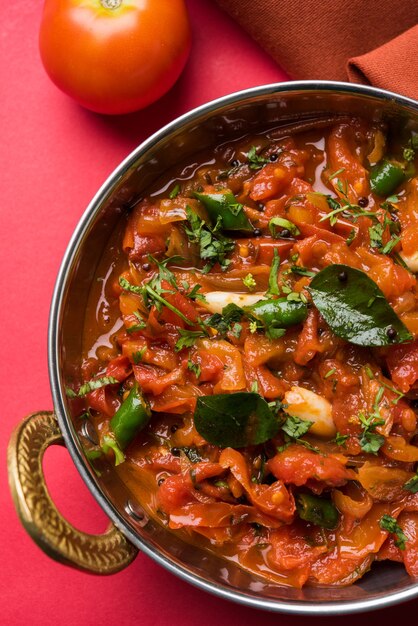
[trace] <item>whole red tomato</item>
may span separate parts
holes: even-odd
[[[96,112],[111,114],[128,113],[145,107],[156,100],[171,88],[179,76],[186,62],[190,50],[191,40],[188,16],[184,0],[45,0],[39,38],[41,57],[46,70],[53,82],[62,90],[84,106]]]

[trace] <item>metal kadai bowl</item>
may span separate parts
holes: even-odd
[[[405,124],[418,128],[418,102],[378,89],[341,83],[321,82],[290,82],[270,85],[247,90],[224,97],[200,107],[170,123],[139,146],[124,160],[99,190],[82,217],[67,248],[57,279],[51,307],[49,331],[49,369],[55,412],[37,412],[27,417],[14,432],[9,445],[9,470],[11,489],[22,523],[38,545],[53,558],[68,565],[98,574],[114,573],[129,565],[140,550],[181,578],[215,595],[253,607],[280,612],[307,614],[344,614],[383,607],[418,596],[418,581],[410,578],[402,566],[389,562],[376,563],[360,581],[349,587],[307,587],[301,590],[263,581],[234,564],[184,542],[148,516],[134,499],[111,466],[98,477],[83,452],[88,431],[76,432],[65,389],[79,371],[85,308],[96,268],[119,219],[164,173],[180,162],[193,163],[194,154],[233,137],[281,126],[309,125],[310,120],[341,115],[357,115],[373,121],[383,120],[394,130]],[[88,488],[112,521],[108,531],[102,536],[87,535],[73,528],[58,512],[47,491],[42,468],[42,458],[47,446],[64,443]]]

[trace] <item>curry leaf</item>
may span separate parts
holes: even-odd
[[[400,548],[398,549],[405,550],[406,542],[408,542],[408,538],[405,534],[402,529],[397,522],[396,518],[393,517],[385,513],[379,521],[379,525],[381,529],[393,534],[396,536],[395,545]]]
[[[198,397],[194,419],[195,427],[199,434],[212,444],[222,447],[230,447],[239,448],[262,443],[269,440],[277,433],[279,424],[277,419],[272,412],[267,403],[259,394],[251,392],[239,392],[235,393]]]
[[[411,340],[413,337],[391,307],[377,284],[362,271],[340,264],[335,264],[327,267],[318,273],[311,281],[309,289],[313,302],[334,333],[338,336],[350,342],[358,345],[375,347],[400,343]]]
[[[313,423],[312,421],[308,420],[303,420],[297,417],[292,416],[288,416],[283,424],[281,428],[289,437],[294,439],[298,439],[304,435],[308,432]]]

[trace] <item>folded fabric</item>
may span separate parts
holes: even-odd
[[[404,94],[418,99],[417,63],[418,55],[418,0],[217,0],[218,4],[243,26],[254,39],[295,79],[349,80],[370,84]]]

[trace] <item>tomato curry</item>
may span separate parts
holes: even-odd
[[[85,451],[94,465],[99,457],[115,464],[117,472],[144,508],[163,525],[187,540],[236,563],[263,579],[291,586],[352,584],[377,561],[387,559],[402,563],[411,576],[418,576],[418,462],[417,429],[418,383],[418,180],[415,165],[418,135],[408,130],[394,142],[384,125],[341,117],[326,126],[324,122],[233,139],[200,156],[199,160],[169,174],[134,206],[114,236],[98,268],[86,315],[81,381],[66,390],[80,423],[88,419],[97,431],[98,443]]]

